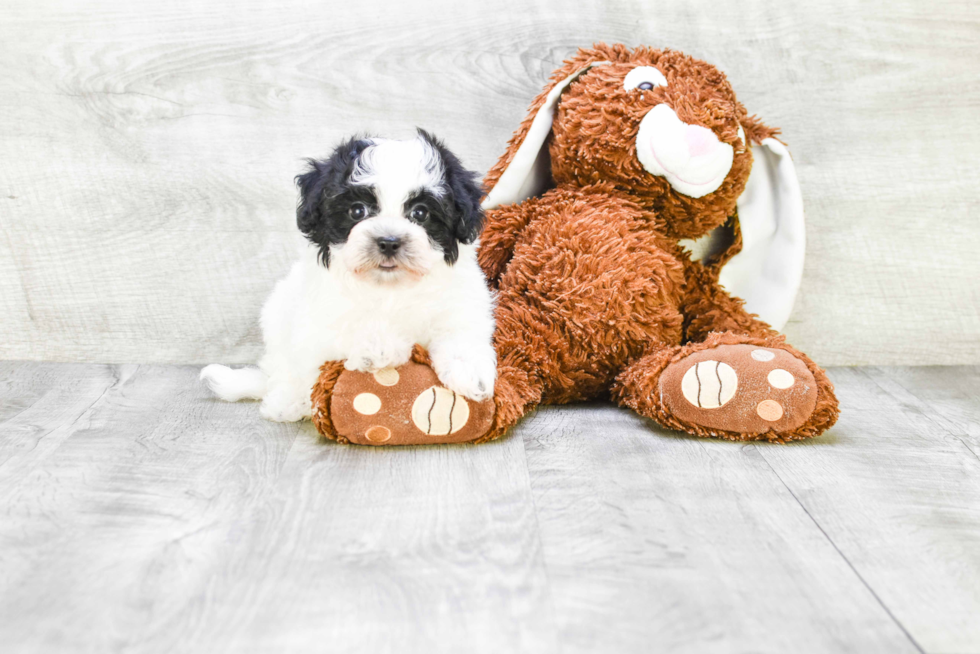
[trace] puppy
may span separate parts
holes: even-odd
[[[497,361],[491,340],[494,329],[492,297],[476,258],[476,242],[484,221],[480,205],[482,191],[475,178],[443,144],[421,129],[411,140],[352,139],[340,145],[326,161],[311,160],[309,170],[296,178],[300,193],[296,224],[310,243],[286,278],[278,283],[262,309],[261,320],[265,351],[258,368],[233,369],[213,364],[202,369],[201,378],[219,398],[232,402],[245,398],[262,399],[260,414],[269,420],[291,422],[311,417],[311,391],[324,361],[344,360],[346,369],[369,372],[406,363],[416,342],[428,349],[435,373],[447,388],[479,402],[493,395]]]

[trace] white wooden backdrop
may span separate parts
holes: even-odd
[[[405,136],[416,124],[431,129],[480,172],[489,167],[551,71],[578,46],[601,40],[674,47],[713,62],[726,72],[747,108],[783,130],[797,163],[807,208],[808,258],[801,297],[786,332],[823,364],[980,363],[980,82],[980,3],[973,1],[785,2],[688,0],[590,2],[497,0],[434,2],[301,0],[202,2],[4,0],[0,8],[0,358],[119,362],[254,361],[261,346],[256,320],[262,300],[290,264],[295,237],[293,179],[304,157],[326,154],[337,139],[354,131]]]

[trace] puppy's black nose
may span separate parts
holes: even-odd
[[[394,256],[402,245],[401,239],[397,237],[381,237],[376,239],[376,243],[382,255],[388,257]]]

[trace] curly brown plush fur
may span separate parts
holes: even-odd
[[[762,321],[746,312],[743,301],[728,294],[718,283],[719,269],[741,246],[735,207],[752,167],[751,149],[739,138],[740,125],[749,141],[759,142],[778,133],[747,114],[722,73],[710,65],[675,51],[600,45],[580,51],[553,74],[552,83],[536,99],[501,160],[488,173],[484,186],[492,190],[524,141],[536,113],[555,84],[593,62],[613,62],[590,70],[571,83],[561,97],[548,143],[555,187],[541,196],[489,211],[479,259],[490,281],[499,291],[496,341],[499,360],[496,422],[484,440],[498,437],[538,403],[563,403],[608,396],[665,426],[701,436],[786,441],[815,436],[834,424],[838,410],[833,388],[823,371]],[[781,350],[802,361],[813,376],[799,385],[816,384],[815,406],[803,424],[787,429],[770,428],[749,433],[736,428],[718,429],[679,419],[664,402],[660,380],[666,368],[699,351],[735,343]],[[722,141],[731,144],[736,152],[730,172],[717,190],[699,199],[678,193],[665,180],[646,171],[637,158],[635,142],[640,120],[655,105],[667,102],[683,122],[708,128]],[[733,239],[726,250],[703,262],[692,261],[677,239],[700,237],[727,222]],[[669,84],[639,93],[623,89],[624,76],[637,65],[656,66]]]
[[[323,437],[332,439],[344,443],[349,443],[349,439],[337,433],[332,421],[330,412],[331,406],[330,398],[338,379],[345,370],[343,361],[328,361],[321,366],[321,373],[311,392],[312,410],[311,419],[319,434]]]
[[[549,146],[555,184],[581,186],[601,182],[612,182],[618,190],[632,196],[662,217],[665,235],[676,238],[695,238],[724,223],[734,210],[735,202],[744,188],[752,162],[751,151],[739,142],[738,129],[741,124],[749,140],[756,143],[779,132],[764,125],[739,103],[724,74],[711,65],[676,51],[641,47],[631,50],[622,45],[598,45],[580,50],[552,74],[552,83],[533,100],[529,114],[510,141],[506,152],[483,180],[486,189],[494,187],[526,136],[534,117],[555,84],[586,65],[606,60],[612,64],[591,70],[562,94]],[[696,199],[673,192],[667,181],[644,170],[637,158],[634,143],[640,120],[653,105],[667,102],[683,122],[710,128],[721,140],[736,147],[732,169],[722,187],[706,198]],[[631,69],[640,65],[656,66],[665,74],[669,85],[644,92],[639,102],[635,93],[623,89],[623,79]]]

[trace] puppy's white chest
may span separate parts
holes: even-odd
[[[361,350],[366,342],[390,343],[392,348],[399,344],[408,343],[409,349],[413,343],[427,344],[428,340],[427,331],[428,317],[416,309],[425,302],[414,289],[395,287],[388,289],[362,289],[345,287],[324,289],[308,299],[311,314],[309,323],[315,333],[310,335],[334,359],[344,359]]]

